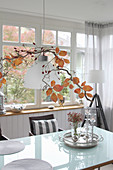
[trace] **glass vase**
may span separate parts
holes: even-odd
[[[71,124],[72,133],[72,137],[74,141],[77,141],[80,135],[80,123],[76,122],[75,122]]]
[[[73,124],[73,135],[75,136],[79,135],[77,134],[78,122],[74,123]]]

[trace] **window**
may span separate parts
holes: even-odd
[[[86,46],[86,42],[85,42],[87,37],[86,36],[84,33],[76,33],[76,71],[77,75],[80,79],[80,80],[82,83],[85,79],[85,54]],[[93,40],[93,36],[91,35],[88,36],[88,42],[87,40],[89,51],[91,54],[92,56],[93,44],[95,44],[95,47],[93,48],[97,48],[97,38],[98,38],[96,34],[94,37],[94,38]],[[93,43],[94,42],[96,43]]]
[[[71,33],[69,32],[58,31],[58,46],[65,46],[70,47],[71,45]]]
[[[26,48],[30,48],[34,47],[33,42],[35,42],[39,47],[44,46],[49,48],[49,47],[53,46],[55,49],[57,46],[61,49],[59,50],[63,50],[67,51],[67,54],[66,59],[70,59],[70,64],[65,64],[65,68],[66,67],[70,70],[74,70],[75,67],[76,69],[76,73],[80,78],[80,82],[81,80],[84,76],[83,72],[84,72],[85,47],[85,34],[77,32],[76,37],[76,45],[74,46],[75,42],[74,41],[75,29],[74,31],[72,27],[70,24],[67,28],[67,22],[63,21],[64,26],[63,27],[59,25],[57,28],[57,24],[50,20],[50,25],[45,29],[41,29],[42,25],[40,20],[37,16],[36,23],[35,21],[35,17],[29,24],[27,21],[25,15],[23,20],[23,17],[19,22],[12,19],[10,22],[11,24],[8,25],[6,20],[6,24],[2,25],[2,23],[0,23],[2,30],[2,38],[0,39],[1,49],[2,49],[0,52],[3,57],[12,53],[15,55],[14,51],[14,47],[18,48],[22,50],[23,48],[23,44],[25,44]],[[5,105],[9,105],[13,103],[22,104],[26,103],[28,104],[28,108],[47,106],[49,104],[54,104],[56,103],[52,103],[51,98],[46,96],[46,89],[41,91],[39,90],[28,89],[24,88],[24,76],[26,73],[28,66],[29,66],[33,64],[32,60],[33,58],[28,57],[28,61],[29,63],[27,67],[24,61],[16,70],[12,67],[10,62],[8,62],[8,63],[4,61],[4,71],[10,70],[7,77],[6,85],[3,86],[3,91],[5,95]],[[73,89],[71,90],[67,87],[65,87],[61,93],[65,98],[65,104],[74,104],[76,95],[77,94],[73,93]],[[67,75],[62,72],[62,74],[58,74],[59,77],[61,81],[56,84],[62,84],[64,80]],[[49,53],[46,54],[50,57],[48,57],[48,61],[52,59],[53,55]],[[55,64],[53,59],[52,64]],[[23,21],[25,22],[21,22],[21,20]]]
[[[52,45],[56,47],[57,45],[61,50],[65,50],[67,51],[67,55],[66,58],[70,60],[71,56],[71,32],[58,31],[52,30],[42,30],[42,43],[43,47],[45,45],[50,46]],[[52,102],[50,96],[46,96],[46,90],[44,90],[40,93],[42,94],[41,96],[41,100],[42,104],[49,102]],[[61,92],[62,95],[65,96],[65,100],[68,101],[72,100],[70,98],[70,91],[68,87],[65,87]],[[62,84],[66,76],[66,74],[64,73],[62,74],[60,74],[60,83]],[[48,58],[50,61],[53,57],[53,55],[52,54],[48,54],[49,57]],[[65,68],[66,66],[70,71],[70,64],[65,64]],[[54,65],[54,60],[53,63]]]
[[[3,25],[3,42],[19,42],[19,27],[15,26]]]
[[[10,62],[4,62],[4,72],[8,72],[6,71],[9,70],[8,75],[9,76],[5,79],[7,80],[5,85],[4,85],[3,89],[5,96],[5,104],[20,103],[18,104],[30,103],[35,103],[34,90],[24,88],[24,76],[27,70],[27,67],[24,62],[16,69],[15,69],[12,67]],[[11,54],[15,55],[14,51],[14,47],[21,49],[23,48],[22,46],[23,42],[30,46],[26,48],[31,48],[32,46],[32,44],[35,40],[35,29],[33,28],[20,27],[16,26],[3,25],[3,41],[2,45],[3,57],[7,55],[9,55],[9,53],[13,53]],[[28,55],[28,60],[31,60],[31,62],[29,63],[32,63],[32,61]]]
[[[42,30],[42,45],[56,45],[56,31],[52,30]]]
[[[21,42],[24,43],[31,43],[31,45],[34,41],[35,43],[35,30],[36,29],[32,28],[21,27]]]

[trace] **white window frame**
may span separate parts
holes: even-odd
[[[37,31],[36,27],[23,25],[17,24],[19,25],[12,23],[14,24],[5,24],[1,25],[1,36],[2,34],[1,39],[1,46],[0,44],[1,50],[1,56],[3,56],[3,46],[18,46],[18,47],[23,45],[24,44],[28,46],[26,47],[33,47],[33,44],[31,43],[25,43],[21,42],[21,27],[32,28],[36,29],[35,30],[35,42],[36,44]],[[11,42],[3,41],[3,25],[14,26],[19,27],[19,41],[17,42]],[[35,90],[34,103],[27,103],[27,108],[33,108],[37,107],[38,104],[36,95],[37,93],[37,92],[35,89],[34,92]],[[10,105],[5,105],[6,110],[9,110],[10,109]],[[3,89],[2,90],[3,92]]]
[[[34,17],[32,16],[28,17],[28,16],[21,15],[21,18],[17,17],[19,16],[19,14],[15,14],[15,15],[10,14],[4,19],[5,18],[0,18],[0,30],[1,36],[2,34],[2,27],[3,25],[18,26],[20,30],[20,27],[33,28],[35,28],[35,41],[37,45],[37,46],[41,46],[41,37],[42,29],[50,30],[54,30],[57,32],[56,39],[57,37],[56,42],[58,42],[58,31],[69,32],[71,32],[71,48],[66,46],[58,46],[62,49],[70,49],[71,55],[71,59],[70,66],[72,70],[75,70],[76,66],[76,58],[75,60],[76,52],[76,32],[80,33],[80,29],[83,34],[84,32],[83,22],[82,24],[70,22],[57,20],[55,21],[51,19],[46,19],[46,27],[44,28],[43,29],[42,18],[38,17]],[[35,90],[35,103],[32,105],[27,104],[27,108],[36,108],[45,107],[49,105],[49,104],[60,105],[53,102],[52,103],[47,102],[47,104],[42,104],[40,98],[41,100],[41,94],[40,90]],[[71,105],[75,104],[75,102],[73,90],[70,90],[71,101],[64,104],[67,105]],[[2,57],[2,46],[9,44],[6,42],[2,42],[2,36],[0,38],[0,54]],[[12,45],[17,46],[17,43],[13,43],[11,42]],[[24,43],[18,43],[20,46]],[[28,21],[30,17],[30,21],[28,23]],[[30,47],[33,44],[29,44]],[[58,45],[57,43],[56,46]]]

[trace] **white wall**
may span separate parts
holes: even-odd
[[[61,19],[71,21],[77,21],[81,22],[85,21],[104,22],[108,22],[113,21],[113,9],[112,11],[113,4],[113,0],[108,0],[110,1],[104,0],[45,0],[45,9],[46,15],[47,17]],[[42,15],[43,9],[43,0],[0,0],[0,11],[7,11],[16,13],[27,14],[31,15],[38,16]]]

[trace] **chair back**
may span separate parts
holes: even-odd
[[[32,121],[35,120],[47,120],[54,119],[54,115],[52,114],[47,115],[41,116],[29,117],[30,125],[31,132],[33,133],[33,125]]]
[[[2,131],[0,127],[0,141],[3,140],[8,140],[8,138],[2,134]]]

